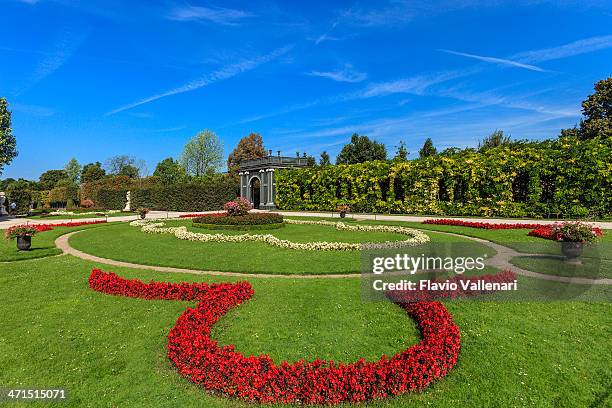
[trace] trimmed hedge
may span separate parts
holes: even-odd
[[[598,138],[582,142],[573,138],[561,138],[557,140],[521,146],[492,148],[482,152],[467,150],[453,156],[438,155],[405,162],[369,162],[352,165],[325,166],[312,168],[283,170],[276,173],[277,207],[284,210],[319,210],[334,211],[339,204],[347,204],[356,212],[406,213],[436,215],[462,215],[516,217],[561,216],[567,217],[604,216],[612,214],[612,138]]]
[[[227,201],[235,198],[238,192],[238,185],[235,180],[227,178],[226,179],[187,183],[182,183],[165,186],[158,186],[149,188],[131,189],[131,200],[132,208],[145,207],[153,210],[176,211],[189,212],[220,210]]]
[[[243,231],[260,230],[277,229],[282,228],[285,226],[284,222],[271,224],[249,225],[228,225],[208,224],[193,222],[193,227],[211,230],[236,230]]]
[[[193,219],[193,225],[200,224],[231,226],[251,226],[258,225],[283,224],[283,216],[276,213],[251,213],[241,216],[230,216],[223,213],[218,214],[207,214]]]
[[[126,196],[128,190],[120,189],[115,190],[113,189],[100,189],[97,193],[97,201],[94,202],[98,205],[96,206],[109,210],[121,210],[125,208],[126,202]],[[132,207],[134,207],[132,200]]]

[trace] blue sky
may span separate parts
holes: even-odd
[[[573,126],[580,118],[580,103],[592,90],[593,83],[612,74],[612,1],[478,1],[343,1],[277,2],[236,1],[0,0],[3,22],[0,28],[0,92],[12,106],[14,127],[20,154],[1,177],[37,178],[45,169],[60,168],[73,156],[83,164],[123,153],[146,161],[150,173],[164,157],[177,157],[188,139],[204,128],[218,133],[228,154],[240,138],[252,131],[261,132],[267,148],[293,156],[297,150],[317,156],[325,149],[334,157],[354,131],[385,143],[391,155],[400,139],[405,141],[413,157],[428,136],[438,148],[474,146],[478,140],[499,127],[517,138],[539,139],[555,137],[561,128]]]

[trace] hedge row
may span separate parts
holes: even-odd
[[[502,216],[506,217],[549,216],[584,217],[589,215],[606,216],[612,213],[612,139],[599,138],[582,142],[572,138],[563,138],[558,140],[513,148],[505,146],[489,149],[484,152],[464,151],[453,156],[438,155],[405,162],[367,162],[362,164],[329,166],[279,171],[276,176],[277,197],[276,203],[280,210],[334,210],[340,204],[348,204],[355,212],[380,212],[446,215]]]
[[[155,186],[144,188],[133,188],[129,190],[131,195],[131,208],[147,207],[153,210],[174,211],[203,211],[218,210],[222,208],[224,203],[236,197],[238,193],[238,184],[231,178],[211,181],[192,183],[183,183],[164,186]],[[127,189],[100,189],[97,194],[96,205],[106,209],[123,209],[126,203],[126,197]]]

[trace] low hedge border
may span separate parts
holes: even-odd
[[[250,225],[233,225],[211,224],[207,224],[193,221],[193,227],[211,230],[236,230],[243,231],[258,230],[279,229],[284,227],[285,223],[262,224]]]
[[[228,225],[243,226],[263,225],[278,224],[283,222],[283,216],[276,213],[249,213],[245,215],[237,216],[231,216],[224,213],[218,213],[214,214],[206,214],[193,219],[193,223],[210,224],[226,226]]]

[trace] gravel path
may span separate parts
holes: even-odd
[[[98,257],[78,250],[70,246],[69,241],[70,237],[82,231],[75,231],[56,238],[55,245],[65,253],[85,260],[103,264],[121,267],[152,270],[162,272],[185,273],[207,275],[252,278],[256,277],[264,278],[299,279],[332,279],[355,278],[361,277],[361,273],[337,274],[308,274],[294,275],[246,273],[214,271],[199,270],[139,264]],[[517,256],[547,256],[540,254],[530,254],[518,252],[508,247],[482,239],[458,234],[434,231],[438,233],[465,238],[482,244],[494,249],[497,253],[492,257],[488,258],[485,263],[490,266],[505,270],[509,270],[521,275],[538,279],[558,282],[580,284],[597,284],[608,285],[612,284],[612,278],[593,279],[578,277],[567,277],[544,274],[523,269],[511,264],[510,260]]]

